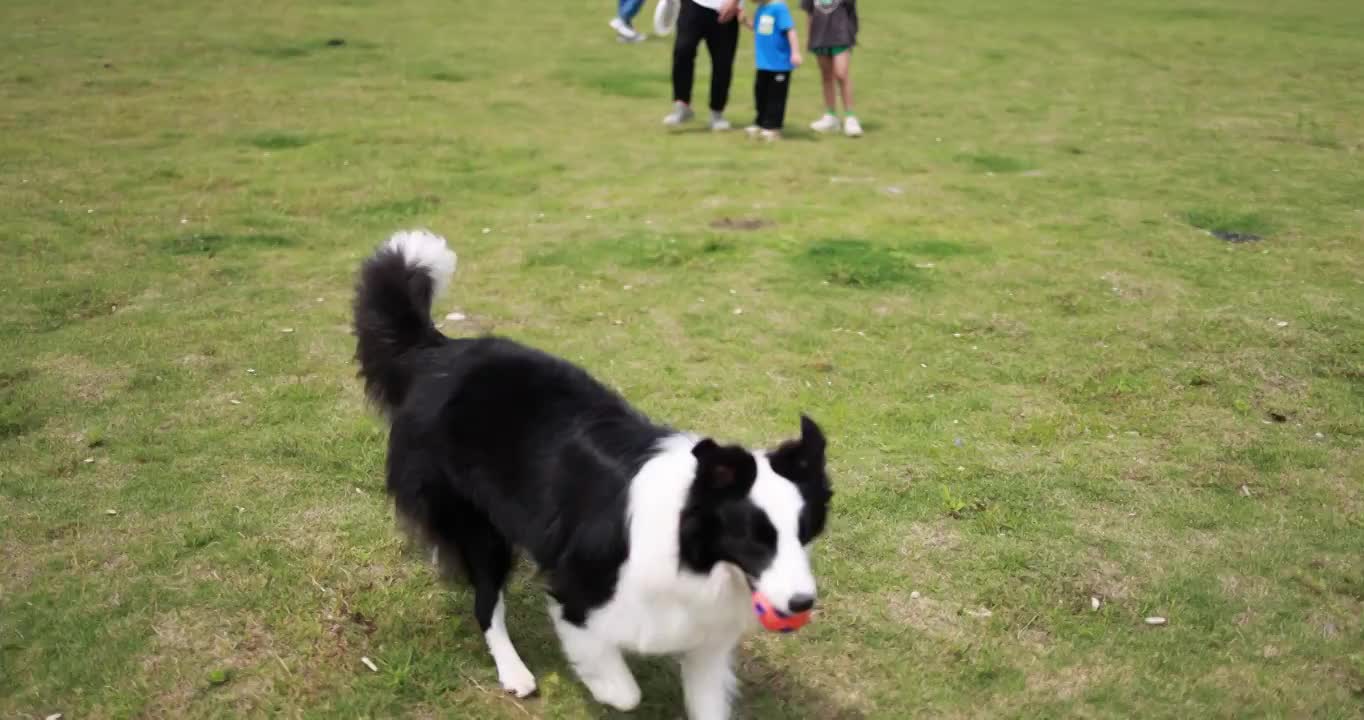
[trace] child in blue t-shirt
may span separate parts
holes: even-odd
[[[768,141],[779,139],[784,121],[791,72],[802,63],[802,59],[793,16],[783,0],[767,0],[760,3],[753,17],[744,17],[744,23],[755,32],[755,53],[757,72],[755,84],[755,100],[757,115],[754,125],[748,128],[749,136],[759,136]]]

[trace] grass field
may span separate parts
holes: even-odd
[[[541,683],[541,696],[518,703],[501,696],[463,589],[445,587],[394,529],[381,482],[385,428],[363,405],[346,324],[355,264],[393,229],[425,225],[448,236],[462,257],[445,331],[506,333],[579,361],[660,420],[760,445],[792,435],[801,410],[830,432],[836,508],[818,551],[822,613],[797,637],[756,636],[743,650],[744,718],[1063,717],[1361,717],[1364,690],[1364,12],[1356,0],[867,2],[856,67],[866,139],[817,138],[802,129],[820,110],[816,70],[797,71],[786,142],[752,145],[740,133],[666,132],[669,44],[618,45],[605,27],[613,3],[335,0],[305,3],[5,0],[0,11],[0,717],[603,717],[561,658],[532,573],[520,572],[511,598],[511,632]],[[657,659],[635,664],[646,694],[640,719],[681,715],[675,668]],[[751,38],[743,39],[733,118],[750,115]]]

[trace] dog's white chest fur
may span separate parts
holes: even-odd
[[[719,565],[710,576],[674,577],[672,583],[661,587],[650,583],[652,571],[640,572],[626,565],[612,601],[590,613],[587,628],[626,651],[644,654],[669,654],[686,652],[700,648],[733,645],[743,633],[756,625],[749,592],[741,575],[733,568]]]
[[[631,487],[630,504],[629,558],[621,568],[613,599],[589,614],[587,629],[627,651],[648,654],[670,654],[719,645],[733,645],[746,630],[756,626],[750,591],[740,569],[728,564],[717,565],[709,575],[703,576],[681,570],[678,545],[679,515],[690,487],[691,472],[680,472],[671,465],[693,463],[689,450],[695,440],[681,436],[668,441],[677,444],[677,452],[662,452],[642,469]]]

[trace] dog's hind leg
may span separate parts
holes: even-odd
[[[504,690],[520,698],[528,697],[536,691],[536,680],[519,656],[508,635],[505,622],[505,603],[500,591],[497,595],[491,618],[485,628],[485,637],[498,671],[499,681]],[[480,616],[481,627],[485,623]]]
[[[433,523],[433,530],[457,550],[467,576],[475,591],[475,614],[497,668],[500,683],[504,690],[518,697],[527,697],[536,691],[536,681],[518,654],[507,632],[505,603],[503,589],[513,565],[513,547],[480,510],[462,499],[452,499],[438,516],[440,521]]]
[[[432,457],[422,452],[396,452],[392,448],[404,445],[405,426],[398,424],[393,427],[388,465],[388,489],[394,499],[400,520],[420,532],[433,546],[432,559],[452,569],[459,568],[475,590],[475,614],[497,668],[500,683],[506,691],[521,698],[535,693],[536,681],[519,656],[507,633],[503,589],[513,564],[513,548],[482,511],[455,492],[451,479]]]

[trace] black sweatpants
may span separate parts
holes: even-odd
[[[724,110],[727,104],[739,36],[739,23],[737,19],[720,24],[718,12],[699,5],[692,0],[682,0],[676,31],[672,69],[674,99],[691,104],[695,60],[699,45],[704,40],[711,60],[712,72],[710,92],[710,109],[718,112]]]
[[[791,72],[787,71],[776,72],[758,69],[755,84],[755,105],[757,109],[757,117],[754,123],[760,128],[766,130],[781,130],[783,126],[791,77]]]

